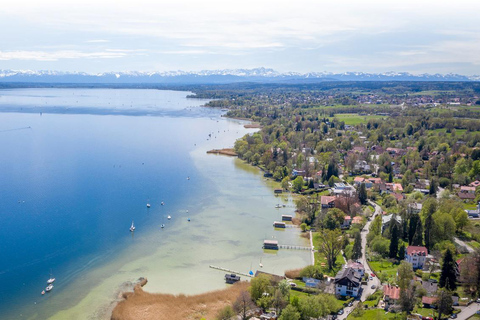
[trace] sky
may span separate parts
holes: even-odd
[[[0,69],[27,70],[51,70],[96,73],[115,71],[191,71],[267,67],[282,72],[366,72],[379,73],[392,71],[415,73],[456,73],[466,75],[480,74],[480,1],[464,0],[449,1],[439,0],[386,0],[382,1],[354,0],[276,1],[266,0],[225,0],[221,1],[199,0],[154,1],[150,0],[45,0],[39,1],[3,0],[0,6]]]

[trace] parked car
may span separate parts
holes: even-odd
[[[348,305],[348,307],[352,307],[353,306],[353,302],[349,302]]]
[[[370,275],[369,280],[373,280],[373,277],[371,276]]]
[[[373,273],[370,274],[372,275],[370,276],[375,277],[375,274]]]
[[[343,308],[342,310],[341,308],[338,313],[338,315],[342,315],[344,312]]]
[[[377,286],[373,285],[372,284],[371,289],[375,289],[376,287]]]
[[[449,317],[452,319],[456,319],[457,318],[457,314],[453,313],[455,314],[453,314]]]

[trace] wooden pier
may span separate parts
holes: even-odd
[[[287,249],[304,250],[312,250],[312,247],[301,246],[293,245],[280,245],[279,243],[278,247],[281,249]]]
[[[249,274],[232,270],[225,268],[220,267],[211,265],[209,265],[210,268],[226,272],[232,274],[238,274],[244,276],[253,278],[254,276]]]

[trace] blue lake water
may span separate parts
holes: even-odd
[[[122,89],[16,89],[0,91],[0,254],[0,312],[2,319],[88,318],[109,317],[104,306],[91,304],[87,299],[110,302],[125,281],[148,275],[150,290],[160,292],[195,293],[223,287],[221,277],[207,267],[214,263],[249,269],[262,257],[261,240],[267,237],[277,237],[293,244],[302,242],[294,231],[274,234],[270,223],[280,214],[273,207],[277,201],[259,173],[231,158],[206,155],[208,149],[232,146],[235,139],[251,131],[243,128],[239,122],[220,118],[221,111],[202,107],[205,101],[186,98],[187,92]],[[288,268],[308,263],[308,253],[294,253],[292,258],[282,254],[264,257],[266,268],[279,273]],[[52,270],[57,279],[54,290],[45,296],[40,295]],[[181,283],[186,274],[197,274],[200,279],[190,287]],[[137,228],[133,235],[128,230],[133,219]],[[163,222],[167,225],[164,231],[158,227]],[[227,253],[238,250],[233,257]],[[90,310],[81,306],[90,304]],[[172,214],[172,221],[165,218]],[[249,228],[256,219],[256,226]]]

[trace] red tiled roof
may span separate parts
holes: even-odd
[[[400,295],[400,288],[395,286],[392,286],[388,284],[389,285],[384,285],[384,295],[389,297],[389,298],[394,300],[398,300]]]
[[[422,302],[423,304],[427,304],[431,305],[435,303],[436,302],[438,298],[437,297],[433,297],[425,296],[423,297],[422,298]]]
[[[461,186],[460,189],[462,191],[475,191],[475,187],[471,186]]]
[[[353,217],[352,223],[357,224],[361,224],[362,222],[362,217],[360,216],[357,216]]]
[[[422,246],[408,246],[406,250],[408,255],[417,254],[415,255],[421,254],[426,255],[424,256],[428,255],[428,251],[426,247]]]
[[[332,196],[321,196],[321,204],[324,205],[328,205],[330,202],[335,201],[336,197]]]
[[[476,181],[470,183],[469,186],[471,187],[475,187],[480,186],[480,181],[476,180]]]
[[[365,181],[365,178],[361,177],[355,177],[354,182],[361,182]]]

